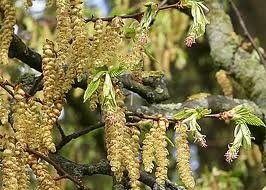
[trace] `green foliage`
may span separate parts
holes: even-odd
[[[253,112],[252,108],[249,107],[244,105],[238,105],[240,106],[236,106],[236,107],[229,111],[229,113],[233,115],[233,118],[232,118],[235,122],[237,124],[245,123],[251,125],[258,126],[262,126],[266,127],[262,120],[252,113]]]
[[[189,131],[190,131],[196,142],[199,142],[200,145],[204,147],[208,146],[206,144],[205,135],[203,135],[200,133],[201,129],[200,125],[198,124],[197,120],[202,118],[206,115],[211,113],[211,110],[202,108],[193,109],[189,108],[183,108],[185,109],[181,111],[176,114],[175,114],[174,118],[178,120],[182,120],[182,124],[183,122],[187,127]]]
[[[84,99],[84,102],[88,100],[98,88],[100,84],[100,80],[103,75],[106,74],[106,71],[101,71],[97,73],[88,85],[86,91],[85,91],[83,99]]]
[[[112,82],[110,75],[107,72],[105,76],[105,81],[103,87],[103,98],[102,103],[103,101],[102,106],[107,108],[105,109],[107,110],[116,110],[117,105],[115,95],[115,93]]]
[[[188,37],[191,37],[195,39],[200,37],[205,34],[206,25],[210,23],[209,22],[206,17],[204,11],[209,11],[207,7],[202,3],[204,2],[191,0],[186,0],[184,3],[184,5],[190,8],[191,8],[191,14],[193,18],[193,22],[191,26],[190,27],[188,34]]]
[[[241,146],[243,145],[243,147],[247,150],[251,148],[251,138],[252,140],[250,129],[249,131],[248,125],[261,126],[265,126],[261,119],[260,119],[252,113],[252,109],[249,107],[245,105],[239,105],[227,112],[227,113],[230,118],[235,122],[236,126],[234,132],[234,140],[229,147],[229,149],[225,155],[228,162],[230,162],[237,157],[237,155]]]
[[[106,107],[107,109],[116,110],[116,106],[115,92],[113,87],[112,78],[118,77],[120,75],[125,71],[122,66],[121,68],[120,66],[118,67],[113,67],[108,70],[106,67],[97,68],[96,71],[97,72],[91,81],[88,85],[83,97],[84,101],[84,102],[91,98],[91,97],[99,87],[100,85],[101,79],[105,74],[105,80],[103,85],[102,100],[102,105]]]
[[[158,8],[157,4],[153,2],[150,2],[145,4],[146,8],[146,11],[145,12],[142,20],[141,23],[142,28],[148,29],[149,27],[156,15],[158,10]]]

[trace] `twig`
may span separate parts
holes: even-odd
[[[62,130],[61,124],[60,126],[57,122],[57,125],[56,125],[58,129],[62,139],[66,138],[66,136],[63,129]]]
[[[103,21],[111,21],[113,18],[118,17],[123,18],[121,19],[126,19],[130,18],[135,19],[139,21],[140,21],[140,20],[144,14],[144,11],[140,12],[129,15],[112,16],[108,17],[95,18],[95,17],[85,19],[86,24],[88,22],[95,22],[99,19]],[[158,7],[158,12],[162,10],[170,9],[172,8],[176,8],[176,9],[180,7],[179,4],[180,6],[179,0],[177,3],[169,5],[161,6]]]
[[[164,118],[165,118],[171,123],[176,123],[180,121],[172,117],[165,117],[161,115],[148,115],[138,112],[128,112],[127,111],[126,116],[128,116],[130,120],[137,121],[141,121],[142,119],[151,120],[158,121]],[[126,123],[130,126],[134,125],[131,123],[130,123]]]
[[[265,68],[266,68],[266,59],[265,61],[264,56],[257,46],[248,30],[244,21],[240,13],[240,12],[233,1],[234,0],[229,0],[230,3],[239,21],[241,27],[244,32],[244,34],[248,39],[251,43],[254,49],[255,49],[259,56],[261,61]]]
[[[204,116],[206,117],[220,118],[219,119],[221,118],[221,113],[216,113],[218,114],[208,114]]]
[[[0,87],[1,87],[9,94],[13,97],[14,97],[14,93],[6,86],[10,86],[8,82],[6,81],[2,82],[0,82]]]
[[[75,184],[79,186],[79,188],[85,190],[90,189],[86,187],[85,187],[80,180],[75,178],[75,177],[72,176],[68,173],[59,165],[52,160],[47,156],[46,156],[39,152],[35,150],[28,148],[27,147],[26,151],[42,159],[50,164],[59,172],[62,177],[63,175],[65,179],[66,178],[70,180],[75,183]]]
[[[61,141],[56,147],[57,151],[59,150],[68,143],[72,140],[77,138],[90,132],[103,126],[104,126],[104,123],[100,122],[101,123],[98,123],[94,125],[92,125],[83,130],[76,132],[66,136],[62,136],[62,140]]]
[[[15,86],[6,80],[7,81],[1,82],[0,83],[0,87],[1,87],[6,91],[14,98],[14,92],[8,88],[6,87],[8,86],[12,88],[13,90],[15,87]],[[29,94],[25,92],[25,97],[26,99],[33,98],[35,101],[40,103],[43,104],[43,102],[39,99],[35,97],[34,97]]]

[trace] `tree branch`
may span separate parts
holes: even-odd
[[[75,177],[77,176],[74,177],[64,170],[58,163],[54,162],[54,160],[53,160],[39,152],[29,148],[28,147],[26,151],[32,154],[33,154],[39,158],[40,158],[45,161],[52,165],[57,171],[59,174],[65,178],[69,179],[70,180],[76,184],[80,189],[84,190],[88,190],[88,188],[83,185],[81,181],[77,178]]]
[[[232,0],[229,0],[230,3],[239,21],[241,27],[244,32],[244,34],[248,39],[251,43],[254,49],[255,49],[259,56],[261,61],[265,68],[266,70],[266,63],[265,59],[263,55],[257,46],[248,30],[244,21],[238,9],[235,4]]]
[[[9,52],[9,57],[12,58],[16,58],[27,64],[29,66],[37,71],[42,72],[42,59],[41,55],[36,52],[27,46],[17,35],[13,34],[13,38],[10,45]]]
[[[266,123],[266,116],[264,112],[264,110],[259,107],[253,102],[248,100],[240,99],[235,99],[228,97],[217,95],[219,96],[210,96],[203,98],[188,101],[182,102],[184,103],[164,104],[156,104],[149,106],[142,106],[136,110],[135,111],[135,112],[139,112],[145,114],[151,115],[156,114],[161,114],[167,116],[167,117],[171,117],[176,113],[180,111],[186,107],[187,108],[202,108],[211,109],[213,113],[218,113],[229,110],[240,104],[246,104],[253,108],[254,109],[254,113]],[[249,128],[255,138],[254,142],[260,145],[262,144],[266,134],[266,129],[263,127],[259,127],[253,126]]]
[[[78,164],[71,161],[57,154],[49,154],[50,159],[52,159],[55,163],[59,164],[62,168],[70,174],[79,178],[81,177],[90,176],[97,174],[109,175],[112,176],[113,174],[111,171],[111,169],[107,160],[102,160],[99,162],[95,164],[90,165],[86,164]],[[141,175],[139,180],[143,183],[152,188],[156,183],[155,178],[148,174],[148,173],[141,171]],[[168,181],[166,181],[166,189],[169,190],[180,190],[184,188],[177,186],[172,183]]]
[[[101,123],[98,123],[94,125],[92,125],[83,130],[76,132],[75,132],[71,134],[66,136],[62,135],[61,136],[62,139],[60,143],[56,146],[56,150],[58,151],[59,150],[68,143],[74,139],[76,139],[81,136],[86,134],[94,130],[104,126],[104,123],[100,122]]]
[[[260,62],[260,60],[255,57],[253,53],[250,53],[241,47],[241,41],[239,40],[240,36],[237,36],[234,32],[233,26],[229,16],[225,12],[220,5],[220,2],[217,0],[208,0],[207,3],[210,10],[207,15],[210,22],[206,29],[209,45],[210,43],[211,55],[215,64],[227,71],[232,75],[232,76],[245,90],[250,99],[256,103],[260,108],[265,110],[266,106],[266,87],[265,83],[266,79],[266,70]]]
[[[248,52],[241,47],[241,43],[238,36],[234,33],[233,25],[230,18],[225,12],[221,6],[219,0],[208,0],[207,2],[210,10],[207,16],[210,22],[206,29],[207,33],[208,41],[210,45],[211,55],[216,65],[222,68],[232,75],[232,76],[244,89],[249,98],[257,104],[260,108],[264,118],[265,123],[266,107],[266,87],[265,83],[266,79],[266,70],[264,66],[260,63],[260,59],[258,59],[254,56],[253,52]],[[260,127],[257,131],[254,127],[249,128],[258,134],[254,135],[257,141],[257,136],[258,136],[260,140],[259,143],[265,147],[260,149],[263,151],[263,164],[266,169],[266,143],[263,144],[263,138],[266,142],[265,128]]]
[[[85,19],[85,22],[95,22],[100,19],[104,21],[110,21],[114,18],[116,17],[120,17],[122,19],[130,19],[128,18],[134,19],[138,21],[140,21],[142,18],[144,14],[144,11],[143,11],[129,15],[119,15],[108,17],[95,18],[95,17]],[[173,4],[167,5],[163,5],[166,3],[162,3],[158,8],[158,10],[157,12],[168,9],[180,9],[180,10],[181,12],[188,13],[187,9],[184,9],[184,8],[180,6],[181,1],[179,0],[178,1],[178,2]],[[181,9],[179,8],[183,8]]]

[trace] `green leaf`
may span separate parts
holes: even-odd
[[[238,149],[241,147],[243,138],[243,135],[241,130],[238,130],[238,131],[235,136],[234,140],[231,147],[236,147]]]
[[[109,74],[107,73],[106,72],[105,79],[105,80],[103,88],[103,105],[107,107],[107,109],[110,109],[115,110],[117,106],[116,102],[114,89],[113,87],[111,78]]]
[[[83,97],[84,101],[82,102],[86,102],[93,94],[97,89],[99,87],[100,81],[100,77],[104,75],[107,72],[105,71],[100,71],[100,73],[99,71],[88,85]]]
[[[144,5],[147,7],[143,17],[141,21],[141,24],[142,28],[148,29],[151,23],[155,17],[157,13],[158,9],[158,5],[156,3],[152,2],[149,2]]]
[[[251,133],[249,129],[246,124],[241,124],[240,129],[242,133],[243,139],[243,145],[245,149],[250,149],[251,147]]]
[[[249,107],[244,105],[239,105],[229,111],[233,116],[233,120],[237,123],[244,123],[256,126],[262,126],[266,127],[262,120],[252,113],[253,110]]]
[[[125,70],[122,66],[118,66],[120,67],[115,67],[111,69],[110,69],[108,73],[109,73],[110,77],[116,77],[122,74]]]
[[[195,109],[187,108],[183,108],[185,109],[179,112],[174,115],[174,118],[178,120],[185,119],[192,115],[192,114],[196,112]]]
[[[203,118],[204,116],[211,113],[211,109],[199,108],[196,109],[197,113],[197,119]]]
[[[210,23],[209,22],[205,16],[204,10],[208,11],[208,9],[202,2],[190,0],[186,2],[185,6],[187,6],[191,8],[191,14],[193,18],[193,22],[189,30],[188,35],[189,36],[193,36],[195,39],[203,35],[205,32],[206,25]]]

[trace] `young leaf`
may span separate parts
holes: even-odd
[[[197,119],[200,119],[206,115],[211,113],[211,109],[198,108],[196,109],[197,113]]]
[[[233,120],[237,123],[244,123],[257,126],[262,126],[266,127],[262,120],[252,113],[252,109],[251,108],[244,105],[239,105],[229,111],[233,116]]]
[[[109,70],[108,74],[109,72],[110,77],[116,77],[122,74],[125,70],[122,66],[118,66],[120,67],[115,67],[110,70]]]
[[[174,115],[174,118],[178,120],[185,119],[192,115],[192,114],[196,112],[195,109],[187,108],[183,108],[185,109],[179,112]]]
[[[100,82],[100,77],[106,73],[105,71],[100,71],[100,73],[99,71],[88,85],[83,97],[84,101],[82,102],[86,102],[86,100],[90,98],[95,91],[96,91],[99,86]]]
[[[148,29],[149,27],[156,15],[158,10],[158,5],[156,3],[152,2],[149,2],[144,5],[147,7],[142,20],[141,19],[141,24],[142,28]]]
[[[116,109],[117,105],[116,102],[114,89],[112,83],[112,81],[110,75],[107,73],[106,72],[105,79],[105,80],[103,88],[103,105],[109,107],[111,109]]]
[[[191,26],[190,27],[186,40],[187,46],[191,47],[192,43],[195,43],[195,39],[203,35],[205,32],[206,25],[210,23],[209,22],[205,16],[204,10],[208,11],[208,9],[202,2],[191,0],[189,0],[185,2],[184,5],[191,8],[191,14],[193,18],[193,22]]]
[[[242,133],[243,137],[243,145],[245,149],[250,149],[251,147],[251,133],[249,129],[246,124],[241,124],[240,129]]]

